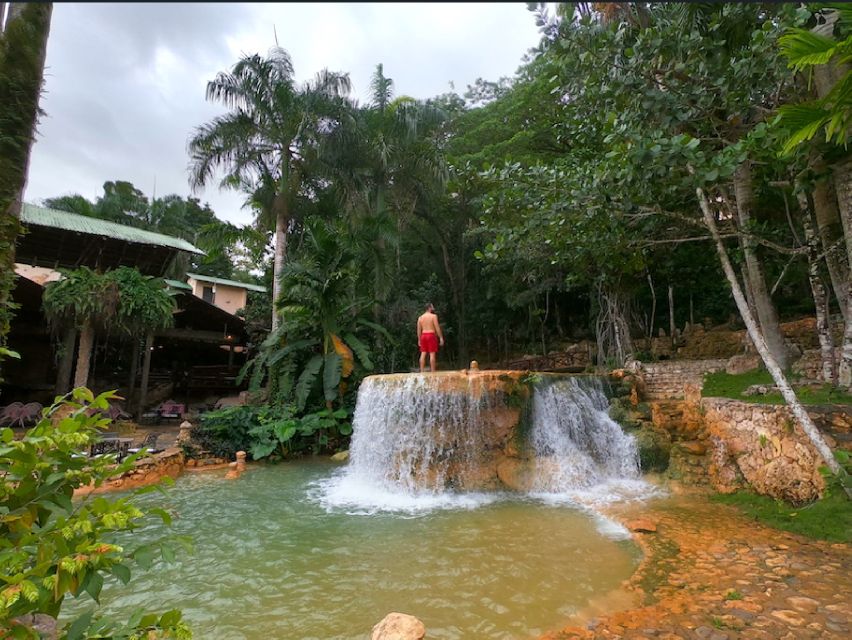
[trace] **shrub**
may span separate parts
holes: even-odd
[[[132,468],[137,456],[131,456],[117,465],[114,454],[91,459],[82,454],[110,422],[91,410],[107,411],[112,392],[95,397],[82,387],[44,412],[40,421],[18,441],[10,428],[0,430],[0,637],[39,638],[27,620],[35,613],[57,618],[67,594],[76,597],[86,594],[97,602],[105,577],[111,575],[125,584],[131,577],[130,563],[146,568],[153,563],[156,550],[167,561],[174,557],[174,548],[164,541],[127,550],[108,541],[114,533],[142,528],[154,517],[168,524],[171,518],[164,510],[155,508],[146,513],[134,504],[134,496],[152,490],[151,486],[115,500],[96,495],[72,502],[74,489],[91,484],[100,486],[109,478]],[[64,631],[62,638],[175,638],[180,640],[192,637],[178,610],[161,615],[137,613],[126,624],[96,616],[92,610],[74,620]]]
[[[192,438],[200,447],[217,456],[231,459],[239,449],[249,452],[254,460],[269,457],[285,458],[297,454],[330,452],[347,445],[352,430],[346,409],[331,410],[325,409],[296,417],[292,406],[275,407],[268,405],[247,405],[231,407],[205,414]]]

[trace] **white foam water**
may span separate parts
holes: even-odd
[[[586,489],[614,481],[638,479],[640,474],[638,449],[634,438],[624,433],[622,428],[608,416],[608,402],[600,380],[592,378],[571,378],[551,381],[536,388],[533,397],[530,443],[538,463],[533,493],[565,494],[580,489]]]
[[[485,448],[479,416],[490,407],[507,399],[498,392],[488,391],[471,375],[467,390],[435,384],[436,377],[426,375],[365,378],[360,388],[353,423],[354,428],[348,465],[333,476],[320,482],[311,496],[327,508],[365,514],[388,511],[417,515],[439,509],[470,509],[518,495],[506,492],[464,491],[466,477]],[[635,440],[607,415],[608,402],[601,381],[589,378],[546,379],[535,387],[532,398],[528,444],[536,461],[533,486],[526,498],[555,505],[571,505],[586,509],[616,501],[643,499],[654,493],[650,485],[640,479],[639,458]],[[607,523],[602,529],[621,536]]]

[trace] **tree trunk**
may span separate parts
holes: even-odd
[[[275,205],[276,211],[275,245],[274,252],[273,281],[272,328],[272,332],[277,329],[279,322],[279,314],[276,306],[281,292],[281,284],[280,279],[287,253],[287,245],[289,221],[289,212],[285,197],[284,195],[277,196]]]
[[[773,304],[766,286],[763,270],[756,252],[756,244],[750,235],[752,231],[752,211],[754,204],[754,195],[750,161],[746,160],[737,167],[734,176],[734,184],[738,221],[741,232],[745,234],[742,238],[742,244],[746,267],[745,274],[749,281],[759,324],[767,344],[775,360],[783,370],[789,366],[789,356],[780,327],[777,312]]]
[[[80,330],[80,334],[77,359],[76,367],[73,386],[75,388],[88,386],[88,380],[91,363],[91,359],[94,343],[95,334],[91,322],[86,322]]]
[[[834,166],[833,173],[838,205],[845,241],[847,256],[847,261],[852,271],[852,158],[848,158]],[[847,311],[844,326],[844,334],[839,371],[839,382],[841,386],[852,389],[852,311],[852,279],[847,278]]]
[[[145,336],[142,374],[136,412],[137,420],[141,419],[142,414],[145,408],[149,382],[150,367],[153,344],[153,334],[150,333]]]
[[[843,258],[845,252],[841,248],[836,246],[837,242],[842,239],[842,232],[836,198],[832,182],[829,177],[825,176],[826,167],[822,158],[818,157],[812,162],[812,166],[817,175],[813,190],[813,206],[818,234],[822,244],[825,260],[833,290],[843,318],[846,318],[847,290],[849,275],[849,266]]]
[[[830,448],[804,408],[786,378],[783,371],[768,346],[758,325],[747,304],[717,227],[714,215],[702,189],[697,187],[696,192],[705,223],[714,241],[722,267],[731,288],[733,297],[747,329],[749,335],[766,367],[805,434],[817,450],[830,470],[838,477],[845,473],[834,457]]]
[[[650,272],[647,272],[647,278],[651,294],[652,302],[650,320],[648,328],[648,348],[650,352],[652,342],[654,335],[655,322],[657,301],[652,278]]]
[[[830,323],[829,296],[820,274],[819,263],[819,242],[814,232],[811,220],[811,214],[807,196],[803,191],[799,191],[797,195],[802,215],[804,234],[808,252],[808,275],[815,306],[816,325],[821,355],[821,366],[823,381],[834,385],[836,378],[835,348]]]
[[[55,389],[55,395],[65,395],[69,390],[69,385],[74,363],[74,351],[77,334],[75,326],[71,326],[64,331],[61,343],[61,356],[58,368]]]
[[[850,283],[847,299],[847,311],[841,353],[841,358],[838,375],[838,385],[852,391],[852,283]]]
[[[132,342],[132,346],[127,389],[127,406],[131,406],[133,394],[135,389],[138,368],[140,345],[140,341],[138,336],[134,336],[131,338]]]
[[[14,267],[15,242],[20,231],[20,213],[26,184],[32,144],[39,113],[38,107],[43,81],[43,71],[53,3],[11,3],[8,7],[8,15],[0,33],[0,347],[5,347],[12,315],[10,301],[15,278]]]
[[[669,283],[668,288],[669,323],[670,338],[672,349],[675,347],[675,335],[676,327],[675,322],[674,309],[673,286]]]

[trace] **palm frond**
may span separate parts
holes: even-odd
[[[359,360],[366,370],[372,370],[373,366],[370,356],[369,350],[364,343],[359,340],[351,333],[347,333],[344,337],[347,344],[358,357]]]
[[[835,55],[843,43],[839,43],[831,37],[824,36],[805,29],[793,29],[779,38],[779,46],[783,54],[788,60],[789,66],[800,71],[806,67],[825,64]]]
[[[323,386],[325,401],[333,401],[338,395],[338,387],[340,383],[342,370],[342,359],[337,353],[333,352],[325,355],[323,369]]]

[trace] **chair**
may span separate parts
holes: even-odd
[[[155,448],[160,434],[155,433],[148,433],[139,447],[132,447],[128,449],[128,452],[132,454],[138,453],[141,449],[146,448],[148,453],[153,454],[161,451]]]

